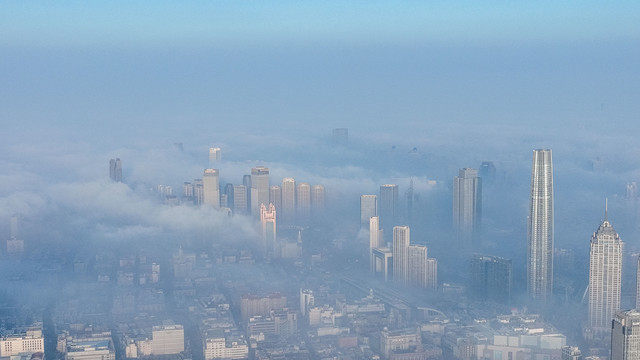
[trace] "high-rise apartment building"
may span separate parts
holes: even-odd
[[[427,288],[429,285],[429,269],[427,252],[427,247],[423,245],[409,245],[407,249],[407,255],[408,269],[407,273],[408,277],[407,281],[407,285],[418,288]]]
[[[636,310],[629,310],[616,313],[612,323],[610,360],[635,360],[640,359],[640,313]]]
[[[591,238],[590,251],[589,294],[589,307],[588,320],[589,326],[595,333],[604,333],[610,331],[612,318],[620,309],[622,259],[623,242],[608,220],[605,211],[605,219]]]
[[[212,206],[215,208],[220,208],[220,199],[219,176],[218,169],[205,169],[202,180],[203,182],[203,192],[204,190],[203,199],[203,204]]]
[[[281,217],[282,223],[287,225],[291,225],[295,223],[296,207],[296,183],[294,178],[288,177],[282,179],[282,212]]]
[[[393,246],[392,250],[393,262],[393,276],[395,281],[404,284],[408,284],[408,248],[410,244],[410,230],[408,226],[395,226],[393,229]]]
[[[529,298],[539,303],[544,303],[550,300],[552,295],[553,283],[554,220],[553,191],[553,179],[552,152],[548,149],[543,150],[533,150],[531,185],[531,192],[528,222],[527,238],[528,242],[527,261],[527,282]]]
[[[361,195],[360,202],[360,206],[361,226],[369,226],[369,219],[372,217],[377,216],[377,195]]]
[[[280,218],[281,218],[282,212],[282,192],[281,187],[277,185],[274,185],[270,187],[270,195],[269,193],[270,203],[272,203],[275,207],[277,213],[278,213]]]
[[[380,195],[378,203],[378,215],[380,218],[381,226],[385,231],[389,231],[393,226],[397,225],[398,217],[398,185],[392,184],[387,184],[380,186]]]
[[[264,204],[261,204],[260,217],[261,221],[262,235],[262,245],[266,253],[272,253],[276,242],[276,212],[274,204],[270,204],[268,209]]]
[[[477,300],[484,301],[490,301],[505,304],[509,304],[511,298],[512,278],[512,261],[503,257],[479,255],[475,254],[472,258],[471,263],[471,283],[470,289]]]
[[[459,175],[454,177],[453,182],[453,224],[456,237],[460,244],[469,245],[479,228],[481,219],[482,197],[482,185],[481,180],[476,169],[467,168],[459,169]]]
[[[311,188],[309,183],[303,182],[297,185],[296,192],[296,218],[298,224],[306,224],[309,222],[311,214]]]
[[[122,182],[122,164],[121,159],[118,158],[114,159],[110,159],[109,167],[110,179],[117,182]]]
[[[316,184],[311,187],[311,205],[312,215],[317,215],[323,211],[325,206],[325,187],[320,184]]]
[[[252,214],[259,214],[261,203],[268,207],[269,203],[269,169],[263,166],[259,166],[251,169],[251,201],[252,203],[251,208]]]

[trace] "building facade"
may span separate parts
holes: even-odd
[[[619,312],[615,315],[612,323],[611,338],[611,360],[635,360],[640,359],[640,313],[636,310],[630,310]]]
[[[464,168],[459,170],[459,175],[454,177],[453,182],[453,225],[456,238],[461,244],[468,245],[476,234],[480,226],[482,203],[482,184],[481,179],[478,175],[478,170],[469,168]]]
[[[590,251],[589,296],[588,322],[591,329],[595,332],[604,333],[610,331],[612,318],[620,309],[622,262],[623,243],[609,221],[605,212],[605,219],[591,238]]]
[[[360,202],[360,213],[361,225],[364,227],[369,225],[369,219],[372,217],[377,216],[377,195],[361,195]]]
[[[211,206],[217,209],[220,208],[220,195],[219,178],[219,174],[218,169],[205,169],[202,180],[203,182],[203,204]]]

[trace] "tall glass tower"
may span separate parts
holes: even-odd
[[[550,149],[533,150],[530,206],[527,237],[528,242],[527,261],[527,285],[529,297],[536,302],[545,303],[551,299],[553,286],[553,266],[554,232],[553,180],[552,153]]]

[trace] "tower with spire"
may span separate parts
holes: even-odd
[[[608,202],[606,202],[604,220],[592,236],[590,246],[589,298],[588,323],[594,334],[608,334],[611,328],[611,322],[615,315],[620,309],[621,279],[623,242],[608,220]]]

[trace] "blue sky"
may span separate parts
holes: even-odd
[[[200,46],[204,44],[237,44],[315,42],[342,43],[390,43],[409,44],[417,42],[479,42],[490,43],[538,41],[581,41],[628,39],[638,40],[640,32],[640,5],[633,1],[600,2],[594,1],[410,1],[403,2],[381,1],[320,1],[308,2],[286,1],[198,1],[194,2],[154,1],[121,2],[117,1],[67,1],[45,2],[4,1],[0,6],[0,44],[25,46],[122,45],[162,45],[178,43]]]

